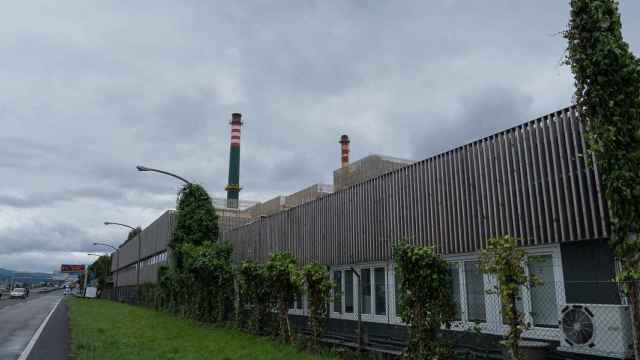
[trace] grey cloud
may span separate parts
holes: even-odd
[[[338,135],[348,133],[352,138],[352,160],[374,153],[420,159],[568,105],[573,91],[569,69],[558,65],[565,48],[563,38],[552,35],[566,28],[568,3],[549,0],[535,2],[504,0],[487,3],[450,0],[397,2],[289,1],[275,3],[261,0],[249,2],[154,2],[48,3],[9,2],[0,4],[2,64],[0,68],[0,176],[0,267],[16,263],[2,251],[22,254],[25,269],[77,257],[86,248],[79,244],[96,237],[116,243],[122,234],[99,226],[106,217],[146,226],[167,207],[173,207],[180,182],[157,174],[138,173],[134,167],[139,164],[170,170],[203,184],[214,196],[223,196],[227,177],[229,114],[236,111],[244,114],[241,169],[242,198],[264,200],[276,194],[289,194],[315,182],[331,182],[333,170],[339,165]],[[640,4],[632,0],[622,0],[624,33],[633,48],[640,50]]]
[[[529,120],[533,117],[531,110],[533,100],[531,96],[515,88],[507,88],[500,86],[489,86],[473,93],[462,96],[459,101],[460,113],[434,120],[431,127],[427,128],[424,132],[416,134],[412,139],[414,157],[421,159],[465,144],[480,138],[511,127]]]
[[[42,221],[34,221],[25,226],[12,230],[5,230],[0,232],[0,236],[3,240],[0,244],[0,254],[11,254],[35,250],[43,252],[50,251],[81,251],[85,252],[93,250],[93,237],[79,226],[69,223],[50,223]]]

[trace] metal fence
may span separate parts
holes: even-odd
[[[633,346],[631,313],[622,292],[623,284],[609,282],[577,282],[573,283],[551,282],[523,288],[517,302],[518,315],[526,329],[523,334],[523,350],[530,351],[531,347],[543,352],[544,359],[631,359]],[[443,339],[451,344],[459,359],[504,359],[504,349],[501,343],[510,328],[503,316],[503,305],[497,292],[497,283],[484,275],[484,280],[484,286],[475,286],[470,282],[457,283],[453,286],[463,290],[454,290],[457,307],[457,317],[449,329],[443,329]],[[379,321],[364,320],[362,327],[363,346],[369,350],[400,354],[406,349],[408,334],[406,325],[398,318],[393,319],[397,311],[388,307],[387,312],[391,314],[390,321]],[[357,320],[340,318],[333,315],[329,320],[325,337],[328,342],[356,347],[358,342]],[[562,302],[567,288],[576,287],[604,292],[617,299],[617,303]],[[297,298],[290,306],[294,324],[298,331],[307,332],[307,319]],[[362,295],[356,295],[360,304],[364,301]],[[354,313],[362,310],[355,306]]]

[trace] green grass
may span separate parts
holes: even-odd
[[[134,359],[138,360],[181,359],[306,359],[311,360],[334,359],[323,355],[316,355],[299,351],[295,347],[281,344],[269,339],[256,337],[232,328],[208,326],[149,309],[104,300],[68,299],[71,334],[71,346],[73,358],[77,360],[94,360],[98,359],[119,360]]]

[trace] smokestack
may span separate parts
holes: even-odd
[[[348,166],[349,162],[349,145],[350,141],[348,136],[346,135],[342,135],[340,140],[339,142],[341,145],[341,167],[345,167]]]
[[[240,185],[239,186],[240,160],[240,135],[242,123],[241,119],[242,115],[239,113],[233,113],[231,122],[230,151],[228,185],[224,188],[227,192],[227,207],[232,208],[238,208]]]

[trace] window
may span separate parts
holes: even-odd
[[[372,300],[371,295],[371,272],[369,268],[365,269],[362,269],[361,275],[362,281],[362,314],[371,314],[371,304]]]
[[[345,313],[354,313],[354,300],[353,281],[354,275],[352,270],[345,270],[345,287],[344,291],[345,295]]]
[[[298,292],[296,296],[296,309],[301,310],[303,309],[303,297],[301,292]]]
[[[380,266],[366,265],[362,266],[332,271],[334,283],[335,281],[334,296],[332,310],[332,314],[342,314],[350,319],[359,311],[367,321],[385,321],[387,312],[386,285],[386,266]]]
[[[289,301],[288,305],[289,313],[296,314],[300,315],[303,314],[304,306],[304,300],[305,300],[303,295],[301,291],[298,293],[294,294]]]
[[[333,279],[335,283],[333,305],[333,311],[336,313],[342,313],[342,271],[334,271],[334,275]]]
[[[455,303],[455,320],[462,320],[462,304],[460,295],[460,282],[459,263],[449,263],[449,270],[451,274],[452,281],[451,288],[453,302]]]
[[[477,322],[486,322],[485,295],[484,282],[483,275],[480,270],[480,264],[477,260],[472,262],[464,262],[465,283],[466,287],[467,309],[468,321]]]
[[[375,315],[386,315],[386,295],[385,272],[385,267],[379,267],[374,269],[375,293]]]
[[[546,255],[530,256],[528,259],[528,268],[529,274],[537,277],[542,282],[536,286],[531,287],[530,291],[531,303],[531,316],[534,326],[541,327],[558,327],[558,311],[556,291],[556,283],[552,255]]]
[[[394,273],[394,280],[395,302],[395,315],[400,318],[401,306],[401,296],[400,279],[399,274],[396,270]]]

